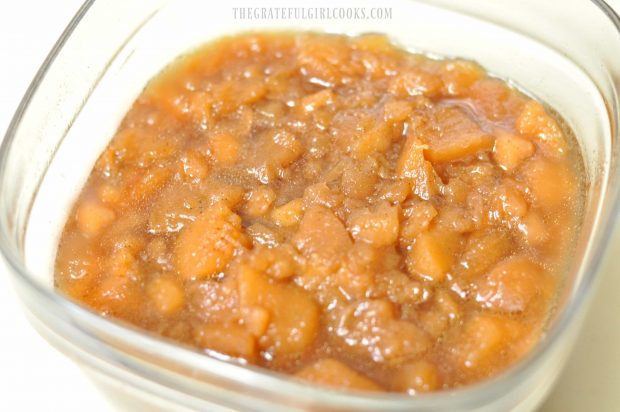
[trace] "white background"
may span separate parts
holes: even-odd
[[[6,270],[0,261],[0,411],[30,411],[101,412],[110,410],[104,399],[84,376],[78,368],[39,337],[26,321],[14,294]],[[620,271],[611,258],[620,256],[620,230],[616,230],[616,234],[604,268],[604,273],[580,339],[566,369],[543,411],[574,412],[587,410],[594,412],[620,412]],[[70,19],[81,5],[82,0],[21,0],[13,1],[3,0],[0,4],[0,139],[3,134],[23,94],[39,66]],[[620,0],[612,0],[611,5],[620,6]]]

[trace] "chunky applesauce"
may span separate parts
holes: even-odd
[[[57,256],[54,281],[59,290],[103,315],[117,318],[202,351],[292,375],[296,379],[352,390],[397,391],[415,394],[460,386],[496,375],[525,354],[541,337],[556,297],[577,231],[585,184],[582,158],[572,136],[544,106],[467,60],[437,60],[400,50],[381,35],[345,36],[304,33],[253,33],[222,39],[180,59],[150,82],[129,111],[106,150],[101,154],[65,225]]]

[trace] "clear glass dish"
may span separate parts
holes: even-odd
[[[46,59],[18,109],[0,149],[0,249],[9,266],[15,287],[34,326],[55,346],[79,363],[119,407],[129,410],[233,410],[282,411],[286,410],[433,411],[532,410],[542,402],[565,363],[585,312],[603,253],[619,210],[620,137],[618,133],[620,70],[616,54],[620,47],[620,21],[604,1],[568,0],[561,3],[532,0],[510,1],[393,0],[361,6],[389,8],[393,16],[390,20],[354,19],[303,20],[299,19],[235,19],[233,5],[221,5],[200,0],[156,0],[133,2],[110,0],[85,3]],[[523,361],[492,380],[466,388],[412,398],[397,394],[363,395],[338,392],[296,383],[279,374],[232,364],[175,345],[128,326],[104,318],[56,293],[52,284],[52,267],[58,237],[70,206],[96,158],[107,143],[127,109],[148,80],[176,56],[218,36],[253,29],[310,29],[351,34],[373,31],[386,33],[402,45],[413,50],[475,59],[493,73],[510,79],[559,111],[576,134],[584,156],[589,181],[583,227],[557,310],[543,339]],[[361,4],[324,2],[309,6],[302,1],[279,2],[266,0],[259,7],[357,7]]]

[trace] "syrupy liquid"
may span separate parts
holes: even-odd
[[[543,105],[489,75],[473,61],[434,60],[400,50],[379,34],[353,37],[307,33],[255,33],[222,39],[178,60],[148,84],[99,158],[66,223],[57,255],[55,283],[62,292],[104,315],[123,320],[183,344],[296,376],[300,379],[341,388],[419,393],[455,387],[492,377],[519,359],[539,340],[555,298],[578,227],[585,183],[579,149]]]

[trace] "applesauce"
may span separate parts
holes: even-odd
[[[105,316],[120,319],[208,354],[218,353],[236,362],[254,364],[308,381],[341,389],[422,393],[460,386],[491,377],[520,359],[541,337],[554,303],[578,228],[585,183],[581,156],[572,136],[544,105],[487,73],[474,62],[455,59],[436,60],[403,51],[378,34],[354,37],[309,33],[251,33],[222,39],[179,59],[150,82],[129,111],[107,149],[100,156],[65,225],[56,259],[55,284],[61,291]]]

